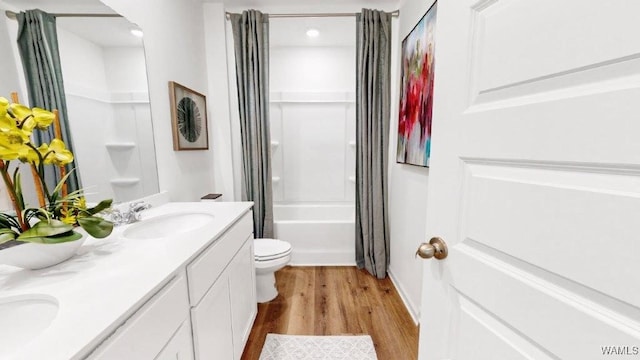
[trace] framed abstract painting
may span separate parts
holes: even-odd
[[[433,106],[435,31],[437,8],[436,1],[402,42],[401,64],[402,68],[398,126],[397,162],[402,163],[428,167],[430,158],[432,111]]]
[[[206,96],[170,80],[169,84],[172,120],[173,142],[174,150],[178,151],[183,150],[205,150],[209,148],[208,139],[208,131],[206,103]]]

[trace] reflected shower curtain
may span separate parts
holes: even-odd
[[[386,278],[390,257],[389,250],[389,233],[387,207],[388,184],[387,179],[390,109],[390,76],[391,14],[379,11],[363,9],[361,14],[357,14],[356,124],[356,261],[359,268],[364,268],[379,279]]]
[[[17,40],[27,84],[30,106],[43,108],[49,110],[58,109],[62,138],[69,150],[73,152],[73,145],[67,115],[67,110],[60,61],[55,17],[40,10],[28,10],[17,14],[17,18],[19,26]],[[49,189],[53,189],[61,179],[60,170],[57,166],[45,166],[45,181]],[[46,131],[34,131],[34,140],[35,144],[49,143],[55,138],[54,127],[50,126]],[[81,184],[77,169],[68,176],[67,187],[69,193],[81,189]],[[67,174],[76,167],[76,160],[66,166]]]
[[[254,238],[273,237],[273,214],[270,136],[269,120],[268,51],[269,25],[267,16],[255,10],[249,10],[239,14],[231,14],[231,22],[233,31],[239,106],[243,165],[243,200],[253,201],[254,231]]]

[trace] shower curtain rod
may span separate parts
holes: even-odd
[[[77,13],[51,13],[50,15],[54,16],[55,17],[101,17],[105,18],[110,17],[122,17],[122,15],[116,14],[106,14]],[[16,20],[16,15],[17,15],[14,11],[7,10],[6,12],[5,10],[5,14],[8,18]]]
[[[295,18],[316,17],[354,17],[359,13],[290,13],[284,14],[267,14],[269,18]],[[389,13],[394,17],[399,17],[399,10],[395,10]],[[226,19],[229,20],[232,13],[226,11]]]

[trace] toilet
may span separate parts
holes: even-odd
[[[282,268],[290,262],[292,248],[289,242],[275,239],[264,238],[254,239],[254,259],[256,275],[256,287],[257,303],[263,303],[268,302],[276,298],[278,294],[275,282],[275,272]],[[223,195],[219,194],[207,194],[200,199],[204,202],[221,201]]]
[[[254,253],[256,276],[256,292],[258,304],[268,302],[276,298],[278,294],[275,282],[275,272],[279,270],[289,263],[291,259],[292,246],[288,242],[276,239],[259,238],[254,240]]]

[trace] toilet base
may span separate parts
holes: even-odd
[[[258,272],[256,275],[256,295],[258,303],[265,303],[270,301],[276,298],[278,294],[277,289],[275,283],[276,283],[275,274],[274,272],[270,272],[262,273]]]

